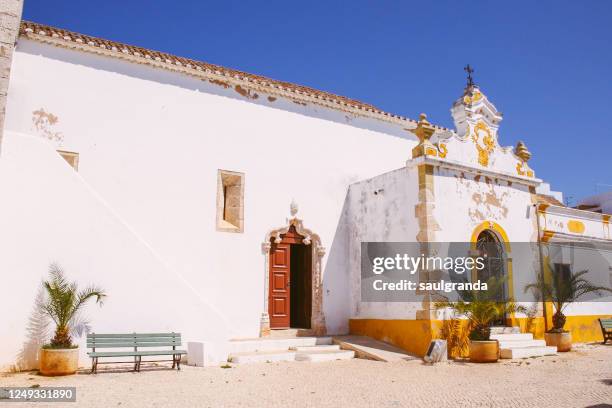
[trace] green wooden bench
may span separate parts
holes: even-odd
[[[602,319],[600,318],[599,320],[604,340],[603,345],[604,343],[605,345],[608,340],[612,340],[612,318],[606,319]]]
[[[91,373],[97,373],[98,360],[102,358],[111,358],[134,357],[134,361],[118,361],[102,362],[99,364],[130,363],[134,363],[134,371],[140,372],[142,357],[161,356],[172,356],[172,360],[144,360],[147,362],[173,361],[172,369],[176,368],[180,371],[180,364],[182,355],[186,354],[186,350],[178,350],[177,347],[181,345],[181,337],[180,333],[138,333],[116,334],[105,334],[91,333],[87,335],[87,347],[92,349],[87,355],[92,358],[92,364]],[[129,351],[98,351],[107,348],[129,348],[133,349]],[[139,348],[164,348],[167,347],[172,347],[172,349],[162,350],[139,350]]]

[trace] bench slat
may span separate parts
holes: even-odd
[[[168,355],[183,355],[187,353],[185,350],[164,350],[162,351],[149,351],[127,352],[89,352],[88,355],[90,357],[118,357],[141,356],[145,356]]]
[[[180,337],[181,333],[116,333],[112,334],[96,333],[88,333],[87,338],[130,338],[153,337]]]
[[[160,342],[158,343],[94,343],[96,344],[88,343],[87,346],[89,348],[114,348],[141,347],[162,347],[181,346],[181,342],[166,342],[162,343]]]
[[[88,338],[87,341],[89,343],[117,343],[136,342],[140,343],[157,342],[172,342],[181,341],[181,337],[154,337],[149,338],[92,338]]]

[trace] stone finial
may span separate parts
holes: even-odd
[[[416,135],[419,140],[419,144],[413,148],[412,153],[412,157],[415,158],[422,156],[431,155],[436,156],[437,151],[435,147],[429,140],[435,131],[435,127],[428,122],[426,114],[421,113],[416,128],[410,131]]]
[[[532,155],[527,148],[523,141],[519,141],[516,146],[514,151],[515,153],[519,158],[525,162],[529,161]]]
[[[292,217],[295,217],[299,209],[298,205],[293,198],[290,204],[290,213]]]
[[[427,140],[432,136],[435,131],[434,126],[430,124],[427,120],[427,116],[424,112],[419,115],[419,120],[416,128],[412,132],[419,138],[420,144]]]

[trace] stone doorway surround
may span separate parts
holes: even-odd
[[[326,250],[321,244],[320,237],[309,229],[305,228],[301,219],[297,218],[298,205],[292,201],[290,208],[290,218],[288,218],[285,226],[268,231],[262,244],[262,253],[265,257],[264,268],[264,306],[260,321],[260,337],[270,336],[270,320],[268,312],[269,302],[270,251],[272,246],[272,240],[275,243],[281,243],[282,239],[282,235],[287,233],[292,226],[293,226],[298,234],[304,237],[303,244],[308,245],[312,245],[312,293],[311,330],[314,336],[321,336],[326,334],[326,325],[322,305],[323,290],[322,285],[322,258],[325,254]]]

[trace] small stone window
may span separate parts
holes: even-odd
[[[57,151],[75,171],[78,171],[79,155],[79,154],[75,152],[63,151],[59,150]]]
[[[217,231],[242,233],[244,226],[244,173],[222,170],[218,170],[218,177],[217,204],[217,221],[216,223]]]

